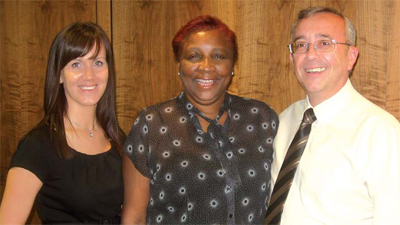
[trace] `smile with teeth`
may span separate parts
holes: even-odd
[[[321,72],[325,70],[327,68],[313,68],[311,69],[306,69],[307,74],[308,73]]]
[[[78,87],[83,90],[91,90],[95,89],[97,85],[90,86],[86,86],[80,85]]]
[[[215,82],[215,80],[210,80],[200,79],[196,79],[196,83],[200,85],[201,86],[210,86],[214,84]]]

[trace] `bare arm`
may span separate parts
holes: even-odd
[[[146,212],[147,206],[149,202],[150,196],[150,179],[142,175],[135,167],[131,160],[127,156],[123,155],[123,167],[124,189],[124,199],[122,213],[122,224],[146,224]]]
[[[0,208],[0,224],[25,224],[28,217],[31,211],[36,196],[43,184],[36,175],[29,171],[25,169],[18,167],[13,167],[8,172],[6,184],[4,193],[2,201]]]

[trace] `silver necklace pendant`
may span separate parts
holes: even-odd
[[[87,129],[82,126],[80,126],[80,125],[76,123],[71,120],[68,120],[77,126],[78,127],[87,132],[89,132],[90,139],[93,140],[93,136],[94,136],[93,132],[95,128],[96,124],[95,126],[95,122],[94,121],[92,130]],[[73,126],[72,123],[71,125]]]

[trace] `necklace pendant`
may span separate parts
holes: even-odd
[[[94,134],[92,133],[94,132],[89,132],[90,138],[91,139],[93,139]]]

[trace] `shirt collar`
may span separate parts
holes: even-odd
[[[355,90],[351,83],[349,79],[348,79],[345,85],[333,96],[314,107],[314,112],[317,118],[317,120],[321,123],[328,122],[332,121],[330,120],[341,111],[346,108],[350,101]],[[308,108],[312,107],[307,96],[307,100]],[[306,107],[305,110],[307,109]]]

